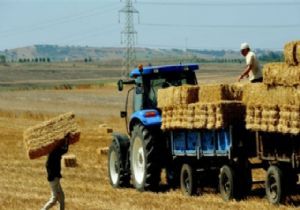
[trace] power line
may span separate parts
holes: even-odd
[[[252,2],[222,2],[220,1],[210,2],[167,2],[149,1],[145,1],[147,2],[140,2],[137,4],[151,5],[174,6],[291,6],[300,5],[300,3],[299,1],[295,1],[275,2],[268,1]]]
[[[180,27],[187,28],[258,28],[262,29],[271,28],[299,28],[300,26],[300,24],[289,24],[267,25],[268,24],[260,25],[226,25],[220,24],[216,25],[210,24],[196,25],[186,24],[182,24],[158,23],[142,23],[139,25],[143,26],[158,27],[171,27],[176,28]]]

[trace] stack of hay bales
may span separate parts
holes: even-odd
[[[166,89],[160,89],[158,92],[158,106],[162,111],[162,130],[175,129],[217,129],[225,127],[230,124],[235,122],[239,119],[243,119],[245,111],[244,107],[240,100],[242,99],[242,86],[233,84],[234,85],[220,84],[213,84],[215,85],[192,86],[171,87]]]
[[[284,49],[285,63],[274,63],[266,64],[263,69],[263,75],[264,79],[262,84],[250,84],[245,87],[244,91],[243,100],[247,104],[246,121],[246,127],[251,130],[257,131],[274,132],[278,132],[286,134],[300,134],[300,55],[300,41],[294,41],[286,44]]]
[[[72,113],[67,113],[57,117],[44,122],[32,127],[31,127],[24,131],[23,137],[27,152],[30,159],[35,159],[42,156],[49,154],[51,152],[62,143],[64,139],[68,136],[69,144],[73,144],[79,141],[80,135],[80,131],[78,126],[75,120],[75,115]]]
[[[157,98],[158,102],[158,106],[162,111],[162,130],[171,129],[176,129],[191,128],[193,127],[193,123],[194,107],[188,104],[194,103],[198,101],[198,97],[199,87],[190,85],[184,85],[177,87],[171,87],[164,89],[159,89]]]
[[[209,85],[204,85],[200,86],[199,91],[199,102],[195,104],[195,113],[194,128],[199,129],[218,129],[226,127],[231,124],[235,124],[244,118],[245,108],[241,101],[243,94],[243,85],[237,84],[211,84]]]

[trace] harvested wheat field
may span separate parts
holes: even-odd
[[[268,203],[264,197],[263,184],[255,184],[251,194],[247,200],[239,201],[224,202],[214,188],[205,188],[202,196],[188,197],[181,194],[180,190],[168,190],[162,182],[161,192],[154,193],[148,192],[141,193],[132,188],[124,189],[113,189],[109,183],[107,173],[107,156],[99,156],[98,148],[108,146],[111,140],[109,136],[103,137],[99,130],[99,125],[106,123],[115,131],[124,132],[125,124],[123,120],[119,118],[119,110],[123,109],[126,91],[120,93],[116,91],[116,87],[106,86],[98,89],[72,90],[43,90],[0,92],[0,171],[0,209],[11,210],[29,210],[40,209],[48,199],[50,195],[50,190],[47,182],[45,166],[46,156],[31,161],[27,156],[22,137],[24,129],[50,118],[66,112],[74,112],[77,122],[81,129],[80,141],[69,148],[69,153],[76,156],[76,167],[62,167],[62,185],[65,192],[67,210],[113,210],[126,209],[130,210],[153,209],[170,209],[174,210],[189,209],[205,210],[222,209],[236,210],[241,209],[263,210],[284,209],[299,209],[300,199],[296,197],[288,200],[285,206],[276,207]],[[255,169],[254,174],[255,180],[263,180],[264,172]]]

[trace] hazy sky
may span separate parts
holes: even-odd
[[[137,0],[133,5],[139,12],[139,17],[135,17],[135,27],[138,34],[137,47],[168,48],[218,49],[238,49],[241,42],[249,42],[253,48],[282,49],[284,43],[290,40],[300,39],[300,0],[179,0]],[[124,7],[125,1],[113,0],[0,0],[0,50],[39,44],[72,45],[76,46],[117,47],[122,46],[120,33],[123,27],[125,15],[121,13],[119,22],[119,10]]]

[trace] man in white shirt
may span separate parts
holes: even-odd
[[[251,51],[248,43],[242,43],[241,46],[241,53],[246,59],[246,66],[242,74],[239,76],[238,81],[239,81],[246,77],[247,78],[249,78],[250,82],[253,83],[262,82],[263,80],[262,71],[258,60],[256,57],[255,53]]]

